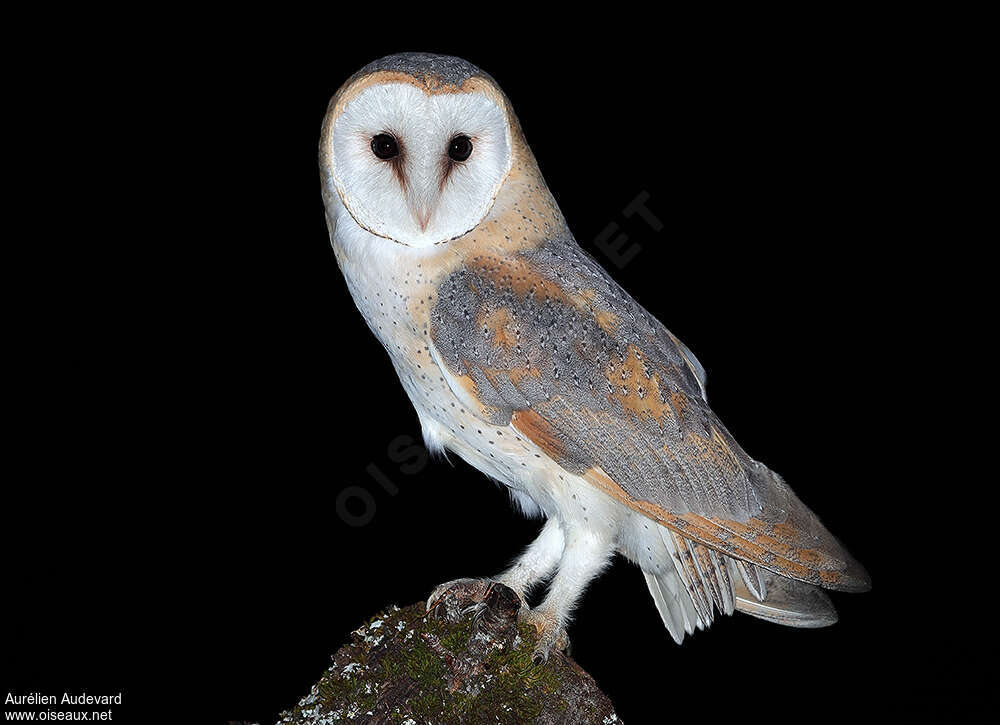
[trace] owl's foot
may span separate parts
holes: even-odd
[[[433,590],[426,603],[426,611],[431,612],[447,594],[454,593],[459,600],[480,603],[485,600],[489,587],[492,581],[488,579],[466,578],[461,578],[440,584]]]
[[[565,627],[561,626],[558,620],[546,611],[537,609],[533,610],[523,606],[519,613],[519,620],[533,626],[538,634],[538,641],[532,656],[533,663],[537,665],[547,661],[553,648],[565,652],[569,650],[570,644]]]
[[[488,578],[463,578],[443,583],[435,588],[428,599],[426,605],[426,611],[431,612],[449,595],[454,595],[458,601],[467,604],[463,611],[478,614],[482,609],[489,595],[492,588],[499,585],[498,581]],[[515,591],[521,603],[522,610],[528,608],[520,592]]]

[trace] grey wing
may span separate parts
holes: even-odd
[[[514,425],[560,465],[647,516],[708,547],[791,578],[834,589],[866,590],[868,576],[776,473],[749,457],[712,412],[705,397],[705,371],[693,354],[623,290],[571,239],[548,241],[539,248],[513,256],[484,254],[450,275],[439,288],[432,313],[431,338],[436,354],[451,376],[465,381],[490,422]]]

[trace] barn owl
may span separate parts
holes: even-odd
[[[507,570],[490,579],[458,580],[438,586],[427,602],[430,608],[452,587],[475,581],[504,583],[522,598],[521,617],[537,629],[536,662],[568,644],[566,629],[575,601],[617,552],[639,566],[666,629],[675,642],[734,610],[789,626],[818,627],[837,621],[825,589],[860,592],[869,588],[868,575],[777,474],[745,453],[707,404],[705,370],[692,352],[641,306],[578,246],[541,174],[508,99],[492,78],[466,61],[452,57],[406,53],[378,59],[351,77],[332,98],[323,123],[320,146],[321,185],[332,248],[355,304],[389,356],[418,416],[429,450],[451,452],[505,486],[523,514],[545,518],[539,536]],[[525,597],[532,586],[552,578],[539,605],[529,609]]]

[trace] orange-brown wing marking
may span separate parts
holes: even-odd
[[[515,411],[512,415],[511,420],[512,426],[541,449],[547,455],[554,460],[558,461],[563,460],[566,452],[564,445],[560,441],[558,433],[552,425],[532,409]]]
[[[853,590],[866,588],[868,578],[860,567],[777,475],[747,455],[710,409],[704,396],[704,370],[687,349],[610,278],[569,238],[553,238],[536,247],[509,251],[493,247],[471,253],[439,284],[431,314],[430,351],[450,377],[448,384],[473,413],[497,425],[510,424],[567,472],[581,477],[634,510],[711,549],[786,576],[831,588]],[[711,562],[701,552],[694,564],[705,569]]]
[[[651,502],[634,500],[598,466],[585,472],[583,478],[622,503],[679,533],[727,555],[754,563],[778,574],[825,587],[847,591],[865,591],[871,587],[857,562],[845,562],[815,549],[798,548],[791,542],[802,533],[788,523],[772,525],[753,517],[744,523],[715,517],[708,518],[694,513],[674,514]]]

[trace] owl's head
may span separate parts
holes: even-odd
[[[490,77],[464,60],[446,56],[408,53],[385,57],[361,69],[333,97],[324,122],[320,145],[320,162],[325,194],[335,194],[359,226],[372,233],[412,247],[425,247],[453,239],[473,229],[488,213],[512,165],[517,122],[502,91]]]

